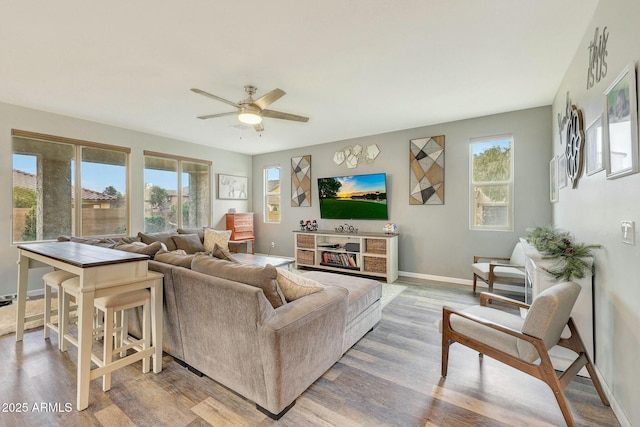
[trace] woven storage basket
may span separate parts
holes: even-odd
[[[386,254],[386,239],[366,239],[366,252],[370,253],[379,254]]]
[[[372,272],[377,273],[386,274],[386,266],[387,260],[386,258],[372,257],[364,256],[364,272]]]
[[[306,248],[315,249],[315,237],[314,235],[302,234],[298,234],[297,237],[297,246],[301,248]]]
[[[297,250],[296,260],[298,264],[313,265],[314,265],[314,252],[312,251],[301,250]]]

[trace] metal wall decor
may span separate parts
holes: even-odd
[[[586,88],[589,89],[607,75],[607,68],[606,57],[608,53],[606,47],[609,35],[607,27],[603,27],[602,34],[599,33],[599,27],[596,27],[593,40],[590,43],[588,47],[589,53],[587,75],[587,83]]]
[[[582,112],[574,105],[572,105],[570,115],[568,118],[566,137],[567,141],[565,152],[566,158],[566,173],[572,184],[572,188],[576,188],[583,169],[583,151],[585,137],[584,136],[583,119]],[[558,173],[565,173],[561,169]]]
[[[364,147],[360,144],[352,145],[348,146],[339,151],[334,154],[333,161],[338,165],[345,164],[349,168],[355,168],[360,164],[372,164],[379,154],[380,152],[379,148],[374,144]]]
[[[445,138],[443,134],[439,136],[422,138],[410,140],[410,188],[409,201],[410,205],[440,205],[444,204],[444,182]]]
[[[291,207],[307,207],[311,206],[311,155],[304,155],[306,156],[295,157],[291,158]]]

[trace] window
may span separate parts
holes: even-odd
[[[198,228],[210,225],[211,200],[210,171],[211,163],[209,162],[149,152],[145,152],[144,163],[145,200],[144,205],[144,231],[148,233],[180,228]]]
[[[470,185],[471,205],[471,228],[489,230],[513,230],[513,136],[509,134],[483,138],[475,138],[470,141],[470,171],[471,181]]]
[[[274,166],[264,168],[264,180],[265,198],[264,221],[267,223],[279,223],[281,219],[280,211],[281,213],[280,172],[280,167]]]
[[[62,235],[86,236],[121,235],[127,234],[129,226],[127,182],[129,149],[60,137],[13,130],[12,135],[13,189],[13,242],[53,240]]]

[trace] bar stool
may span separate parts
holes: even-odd
[[[77,276],[75,274],[61,270],[57,270],[52,272],[48,273],[43,276],[44,286],[44,339],[50,338],[50,331],[54,331],[58,336],[58,349],[61,345],[61,335],[59,331],[59,327],[61,319],[62,307],[63,309],[62,299],[61,284],[66,280]],[[57,309],[52,309],[51,304],[52,296],[52,292],[55,288],[58,298],[57,305]],[[57,323],[54,324],[51,319],[53,315],[58,315]],[[70,307],[71,311],[75,307]]]
[[[103,376],[103,391],[109,391],[111,387],[111,372],[142,359],[143,363],[142,373],[147,373],[150,369],[150,361],[153,350],[151,346],[151,293],[148,288],[96,298],[94,302],[94,308],[104,315],[104,323],[98,328],[94,328],[94,336],[99,335],[103,336],[103,343],[102,360],[92,353],[91,359],[99,367],[91,372],[91,379]],[[142,307],[143,312],[142,337],[138,339],[128,336],[127,309]],[[77,297],[79,290],[79,277],[74,277],[62,282],[63,302],[62,317],[67,318],[70,297]],[[78,347],[78,340],[68,333],[67,327],[68,323],[63,320],[61,334],[63,340],[61,350],[66,352],[66,345],[67,341]],[[113,354],[119,352],[121,357],[118,361],[113,361]],[[136,350],[132,355],[126,355],[129,349]]]

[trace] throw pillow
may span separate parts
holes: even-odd
[[[148,245],[141,242],[127,243],[120,243],[115,245],[114,249],[147,255],[153,257],[156,253],[162,249],[162,245],[158,240]]]
[[[278,286],[276,268],[269,264],[264,267],[250,266],[238,264],[204,255],[195,255],[190,268],[194,271],[260,288],[263,290],[265,296],[274,308],[282,306],[286,302]]]
[[[188,228],[184,229],[182,228],[178,228],[177,231],[180,234],[197,234],[202,242],[204,242],[204,227],[200,227],[202,228]]]
[[[178,249],[171,237],[179,234],[173,230],[172,231],[144,234],[146,233],[139,232],[138,235],[144,243],[149,244],[158,241],[164,243],[169,251]]]
[[[156,261],[172,265],[184,267],[190,269],[192,261],[195,255],[189,254],[184,253],[184,254],[177,253],[177,251],[169,252],[162,250],[155,254],[154,260]]]
[[[297,274],[283,268],[276,268],[277,272],[277,282],[287,302],[290,302],[308,295],[321,291],[324,287],[323,285],[316,281]]]
[[[182,235],[172,236],[172,240],[173,240],[178,249],[182,249],[188,254],[193,254],[197,252],[204,252],[204,247],[197,234],[180,234]]]
[[[221,259],[236,263],[240,262],[237,260],[232,256],[230,252],[222,248],[216,243],[211,253],[212,256]]]
[[[204,247],[206,252],[211,252],[217,243],[222,249],[229,250],[228,244],[232,231],[228,230],[221,231],[208,228],[205,228],[204,233]]]

